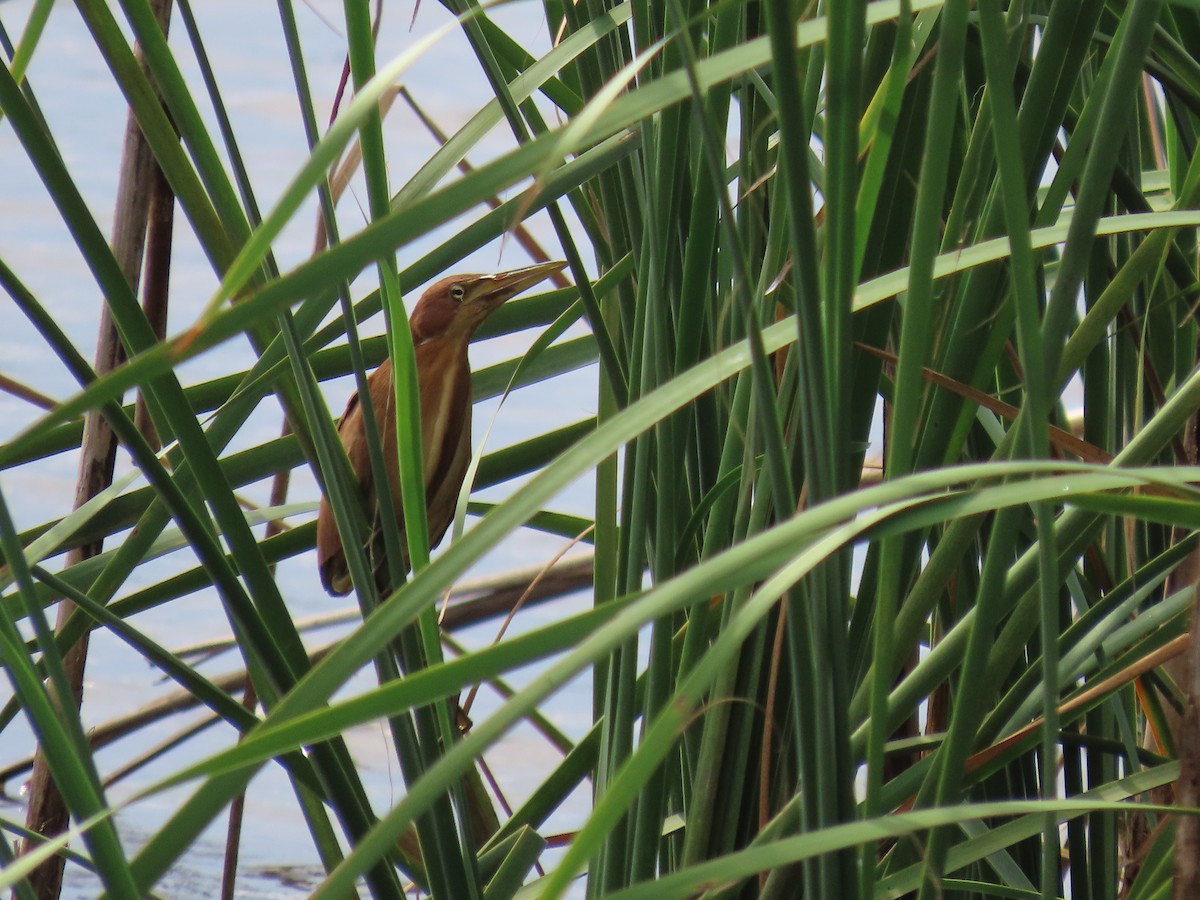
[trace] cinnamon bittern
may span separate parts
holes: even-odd
[[[458,497],[471,457],[471,387],[468,345],[477,328],[501,303],[565,268],[566,262],[550,262],[492,275],[460,275],[444,278],[425,291],[410,316],[419,389],[425,494],[431,548],[438,545],[452,521]],[[389,475],[389,496],[403,529],[392,363],[388,358],[368,378],[369,396],[383,444],[384,459]],[[318,516],[316,548],[321,582],[331,595],[346,595],[352,587],[344,549],[328,501],[323,496]],[[379,500],[369,461],[360,397],[353,395],[337,427],[368,511],[374,511]],[[377,527],[367,550],[381,587],[388,586]]]

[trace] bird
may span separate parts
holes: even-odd
[[[567,267],[564,261],[542,263],[492,275],[466,274],[444,277],[423,292],[410,317],[418,383],[427,515],[431,550],[439,544],[454,517],[458,497],[471,457],[471,375],[468,354],[469,342],[480,325],[504,302]],[[382,441],[389,482],[388,496],[403,529],[392,361],[389,357],[367,379],[369,397]],[[351,396],[337,427],[370,520],[377,523],[379,494],[371,471],[360,395]],[[320,579],[325,590],[334,597],[349,594],[352,585],[343,545],[327,496],[323,495],[318,514],[316,546]],[[378,527],[374,528],[366,549],[381,591],[390,587]],[[402,539],[407,567],[407,544]]]

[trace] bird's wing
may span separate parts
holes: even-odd
[[[359,404],[359,394],[356,390],[351,396],[348,401],[344,411],[338,421],[337,426],[339,433],[342,428],[347,422],[350,417]]]
[[[327,497],[322,496],[318,517],[316,545],[319,569],[324,586],[330,594],[343,595],[350,590],[350,581],[343,547]],[[355,479],[361,490],[368,509],[376,509],[375,489],[365,437],[360,397],[357,392],[350,397],[338,424],[338,431],[348,456]],[[368,388],[373,399],[391,391],[391,361],[386,361],[368,378]],[[379,423],[386,434],[387,422]],[[372,404],[378,412],[378,400]]]

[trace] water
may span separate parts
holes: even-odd
[[[305,158],[306,148],[274,5],[207,0],[194,8],[262,209],[267,210]],[[30,82],[65,161],[103,232],[109,232],[126,113],[122,100],[75,9],[58,3],[29,74]],[[20,144],[5,122],[0,127],[0,255],[53,314],[84,357],[92,358],[99,316],[98,290]],[[288,783],[278,766],[267,766],[251,784],[239,867],[239,897],[302,897],[321,874]],[[448,133],[464,123],[489,95],[464,38],[454,32],[414,66],[405,82]],[[171,689],[141,658],[104,631],[93,637],[83,718],[89,728],[135,709]],[[595,373],[590,370],[512,395],[496,418],[488,446],[503,446],[595,412]],[[59,361],[10,303],[0,306],[0,371],[56,399],[70,397],[78,387]],[[64,514],[71,508],[77,458],[61,455],[0,476],[0,485],[22,529]],[[331,0],[315,0],[296,7],[310,78],[321,116],[327,115],[342,70],[345,38],[327,23],[340,20],[342,6]],[[214,594],[203,591],[137,617],[134,624],[170,648],[227,635],[229,629]],[[187,327],[216,287],[216,279],[181,218],[177,217],[169,333]],[[517,729],[488,755],[515,807],[528,795],[559,758],[531,729]],[[224,822],[220,817],[156,889],[164,897],[214,896],[223,853]],[[384,809],[404,791],[382,727],[371,724],[346,735],[377,808]],[[384,126],[392,184],[398,187],[437,145],[399,102]],[[109,799],[119,803],[158,778],[232,741],[231,730],[220,726],[112,788]],[[277,577],[295,617],[330,611],[330,601],[318,587],[312,553],[281,563]],[[442,7],[425,2],[410,33],[411,6],[387,7],[378,55],[384,61],[447,21]],[[123,812],[117,821],[131,853],[190,795],[191,787],[156,796]],[[504,543],[473,575],[546,562],[563,542],[532,532]],[[191,384],[249,366],[254,356],[243,339],[183,365],[179,377]],[[96,754],[102,774],[197,719],[194,711],[143,731]],[[545,709],[568,734],[579,737],[589,725],[590,688],[581,681],[558,695]],[[316,205],[312,202],[274,246],[285,271],[308,257]],[[529,48],[545,48],[549,41],[536,4],[518,4],[496,15]],[[480,250],[462,263],[461,271],[496,271],[528,262],[511,240]],[[264,402],[229,450],[253,446],[279,433],[279,408]],[[40,415],[32,405],[0,392],[0,439],[8,440]],[[475,367],[515,356],[530,344],[530,334],[489,341],[472,352]],[[0,734],[0,766],[22,758],[33,745],[28,730],[20,720]],[[516,630],[536,627],[588,602],[579,596],[522,614]],[[133,591],[193,563],[178,553],[137,573],[125,590]],[[344,233],[361,226],[366,196],[358,183],[342,201]],[[19,36],[32,3],[28,0],[0,4],[0,19],[11,36]],[[581,483],[559,498],[555,508],[588,514],[591,486]],[[97,882],[79,868],[68,867],[66,896],[93,897]],[[583,798],[546,824],[547,833],[572,829],[587,807]],[[477,163],[510,147],[511,137],[502,127],[471,157]],[[308,472],[297,471],[290,499],[316,501],[316,486]],[[446,228],[401,251],[401,264],[417,258],[450,233]],[[455,635],[470,646],[483,645],[495,634],[493,624]],[[345,379],[327,390],[330,409],[340,410],[351,387]],[[480,439],[496,408],[494,400],[476,408],[476,439]],[[210,675],[232,670],[239,662],[226,654],[203,668]],[[553,255],[552,233],[543,217],[529,225]],[[267,502],[268,482],[238,492],[257,503]],[[473,714],[477,721],[497,704],[484,690]],[[189,82],[199,85],[198,67],[181,52]],[[505,497],[517,486],[509,484],[482,494],[491,501]],[[172,45],[182,47],[184,32],[177,17],[172,26]],[[353,288],[356,298],[371,287],[368,273]],[[367,689],[372,679],[364,673],[347,690]],[[24,820],[15,802],[4,809],[5,818]],[[335,635],[327,630],[313,637],[314,646]],[[529,673],[516,673],[510,682],[520,686]]]

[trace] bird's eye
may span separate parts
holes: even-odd
[[[461,303],[465,298],[465,288],[460,284],[453,284],[450,290],[450,294],[453,299]]]

